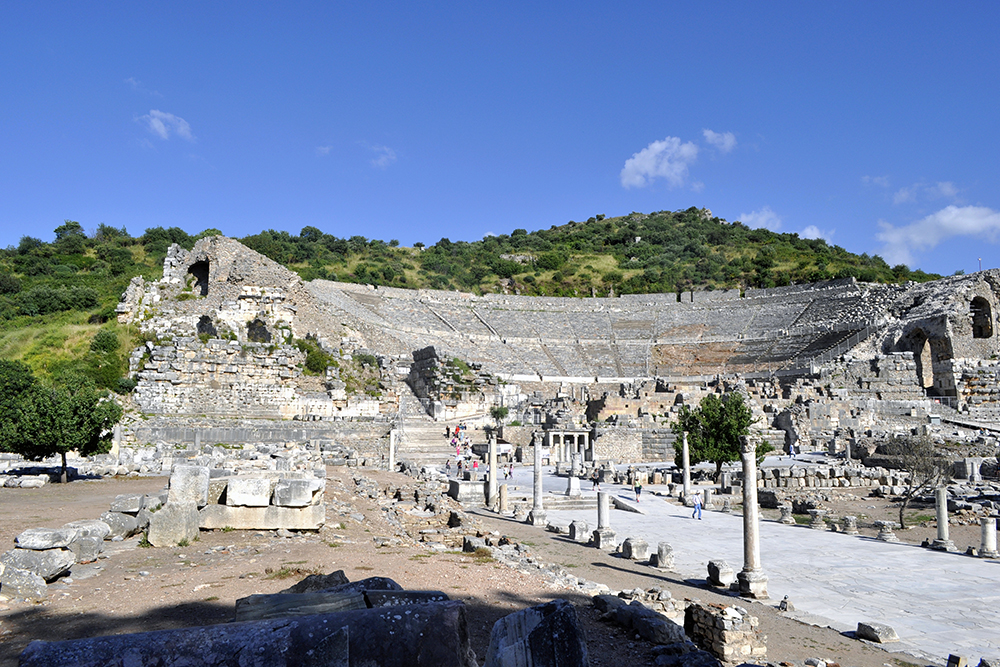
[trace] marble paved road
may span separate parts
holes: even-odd
[[[874,621],[892,625],[902,640],[893,646],[945,662],[950,653],[964,655],[975,665],[981,657],[1000,657],[1000,561],[932,551],[913,545],[884,543],[873,539],[780,524],[766,519],[760,526],[762,563],[769,579],[768,590],[775,603],[787,594],[799,612],[820,617],[838,631],[855,630],[859,621]],[[693,579],[705,579],[708,560],[724,559],[738,572],[742,567],[742,517],[713,511],[704,512],[702,521],[691,519],[691,511],[647,492],[666,487],[647,487],[639,506],[643,513],[612,510],[611,523],[620,541],[629,536],[645,538],[653,551],[661,540],[669,543],[674,550],[677,573]],[[548,521],[565,524],[579,518],[596,527],[596,510],[549,510]],[[515,470],[514,484],[531,497],[531,470]],[[632,489],[618,485],[604,485],[604,490],[634,504]],[[544,484],[546,493],[565,491],[566,479],[547,475]],[[589,481],[581,480],[585,496],[593,495]]]

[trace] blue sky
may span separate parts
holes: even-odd
[[[1000,266],[1000,135],[1000,3],[582,3],[57,3],[0,1],[0,247],[27,234],[47,239],[64,219],[78,220],[88,230],[103,222],[137,235],[150,226],[179,226],[193,234],[210,227],[236,237],[271,228],[297,232],[308,224],[341,237],[361,235],[409,245],[544,228],[596,215],[706,207],[722,218],[825,239],[852,251],[943,274]]]

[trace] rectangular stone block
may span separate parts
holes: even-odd
[[[197,506],[194,501],[179,501],[169,502],[156,512],[150,515],[147,539],[153,546],[159,547],[176,545],[184,541],[191,541],[199,535],[199,516]]]
[[[271,506],[263,507],[240,507],[217,504],[206,506],[199,511],[200,517],[199,526],[204,529],[220,529],[227,527],[242,529],[275,530],[281,528],[292,530],[318,530],[325,522],[325,504],[296,508]]]
[[[193,501],[200,507],[208,504],[209,470],[206,466],[191,466],[179,465],[174,467],[170,477],[168,496],[168,502],[174,502]]]
[[[226,492],[226,504],[230,506],[259,507],[265,507],[269,505],[275,483],[273,479],[249,477],[230,477]]]
[[[128,513],[134,514],[139,512],[144,506],[144,498],[142,494],[122,494],[115,497],[110,506],[110,511]]]
[[[321,502],[322,498],[323,483],[318,480],[294,479],[284,479],[278,481],[274,488],[273,499],[275,505],[283,507],[303,507]]]

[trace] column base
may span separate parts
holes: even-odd
[[[593,531],[593,544],[596,548],[607,551],[614,550],[617,546],[616,534],[613,530],[605,528],[606,529],[598,529]]]
[[[527,523],[528,523],[534,526],[545,526],[547,523],[547,515],[545,511],[540,509],[533,509],[528,513]]]
[[[1000,557],[1000,552],[995,550],[987,551],[982,551],[982,549],[979,553],[979,558],[996,558]]]
[[[748,571],[744,570],[737,574],[737,580],[739,596],[754,599],[768,599],[767,586],[768,577],[760,570],[752,570]]]
[[[935,550],[945,551],[950,552],[957,552],[958,549],[952,540],[945,540],[935,539],[931,544],[931,548]]]

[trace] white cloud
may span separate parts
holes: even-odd
[[[861,180],[866,185],[870,184],[879,186],[885,188],[889,188],[889,180],[888,176],[875,176],[875,177],[864,175]]]
[[[140,92],[155,97],[164,97],[158,92],[147,88],[139,81],[132,77],[129,77],[123,81],[129,85],[132,90],[136,92]]]
[[[918,221],[902,227],[895,227],[881,220],[877,223],[881,231],[875,236],[885,244],[881,255],[891,264],[902,263],[912,265],[914,261],[914,253],[932,249],[944,241],[954,237],[968,237],[995,244],[1000,236],[1000,213],[986,207],[970,206],[960,207],[951,205]]]
[[[799,237],[806,239],[822,239],[830,243],[836,230],[822,230],[814,225],[810,225],[798,233]]]
[[[921,182],[902,188],[893,194],[893,203],[898,204],[915,201],[919,199],[934,200],[943,198],[948,199],[953,199],[957,197],[959,191],[953,182],[947,181],[930,184]]]
[[[703,134],[707,143],[716,148],[723,153],[727,153],[731,151],[735,148],[737,141],[735,135],[731,132],[717,133],[709,129],[704,129]]]
[[[333,147],[328,145],[326,146],[319,146],[315,148],[316,155],[320,156],[324,156],[329,155]]]
[[[750,213],[741,213],[739,219],[747,226],[753,228],[765,228],[773,231],[777,231],[781,228],[782,220],[768,205],[761,209]]]
[[[377,153],[377,157],[370,160],[371,165],[384,170],[394,162],[395,162],[397,157],[394,150],[386,146],[371,146],[369,148]]]
[[[661,141],[654,141],[645,148],[628,159],[620,173],[621,183],[624,188],[644,187],[657,178],[665,178],[671,187],[678,187],[684,184],[688,174],[688,166],[696,160],[699,148],[692,142],[682,143],[678,137],[667,137]]]
[[[189,141],[195,140],[188,122],[181,117],[154,109],[147,114],[136,119],[145,123],[150,131],[161,139],[168,140],[171,134],[175,134]]]

